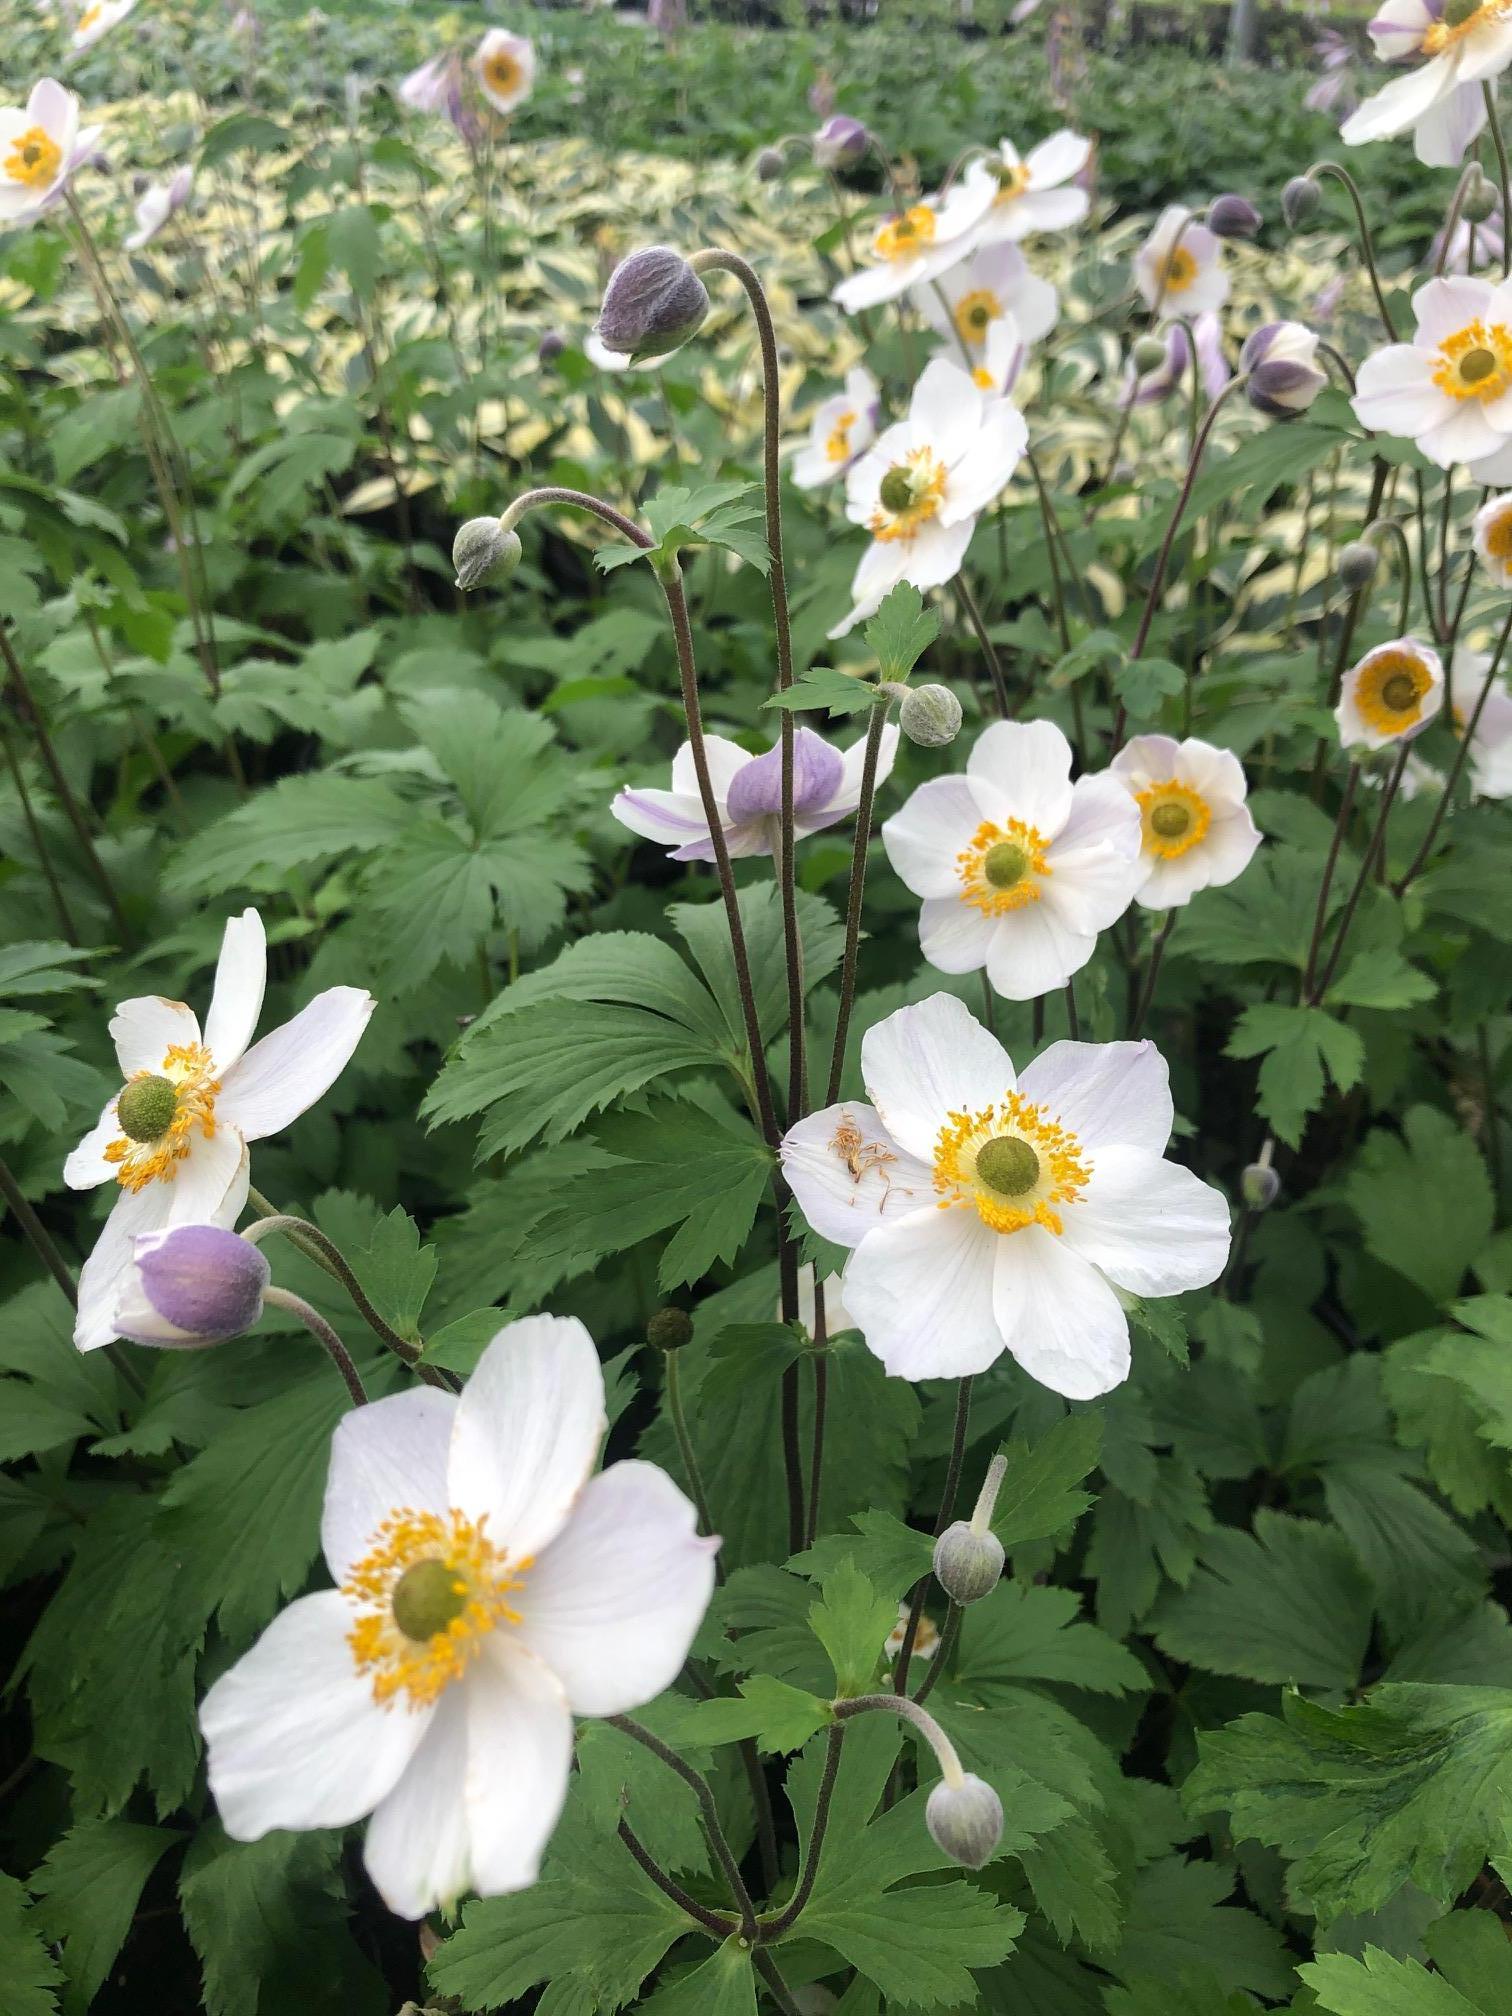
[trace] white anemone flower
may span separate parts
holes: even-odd
[[[962,175],[960,188],[974,201],[984,191],[989,199],[986,213],[974,231],[979,245],[1019,240],[1033,233],[1067,229],[1083,221],[1090,210],[1090,197],[1074,180],[1084,172],[1092,155],[1092,141],[1063,128],[1021,157],[1011,141],[1001,140],[995,153],[972,161]]]
[[[1189,319],[1222,306],[1229,294],[1229,278],[1222,257],[1222,242],[1206,225],[1192,221],[1193,213],[1183,205],[1167,205],[1134,258],[1134,279],[1141,295],[1150,311]]]
[[[136,229],[124,239],[125,250],[137,250],[149,243],[186,204],[192,192],[193,179],[191,167],[185,165],[180,167],[168,181],[152,184],[142,193],[135,206]]]
[[[1029,345],[1038,342],[1053,329],[1058,319],[1059,299],[1055,286],[1033,274],[1020,248],[1008,242],[986,246],[934,286],[919,288],[914,301],[929,324],[957,346],[957,362],[962,345],[974,364],[985,362],[985,350],[995,323],[1011,316],[1020,340]]]
[[[776,852],[781,801],[781,745],[756,756],[720,735],[705,735],[705,749],[720,825],[730,857],[763,856]],[[667,846],[674,861],[713,861],[714,848],[699,789],[690,744],[684,742],[673,761],[671,790],[622,788],[611,804],[612,815],[632,832]],[[797,837],[805,837],[849,817],[859,806],[866,737],[862,737],[841,753],[811,729],[799,727],[794,736],[794,824]],[[878,785],[890,775],[900,738],[897,724],[888,724],[883,731],[876,776]]]
[[[1010,313],[989,324],[980,355],[971,372],[973,383],[983,392],[999,399],[1009,396],[1018,382],[1028,358],[1029,346],[1021,335],[1015,318]],[[950,347],[934,354],[949,361],[955,361],[955,351]]]
[[[593,1473],[606,1422],[602,1373],[592,1339],[578,1320],[540,1316],[506,1325],[487,1347],[461,1397],[421,1387],[348,1412],[333,1437],[321,1542],[335,1588],[295,1600],[203,1700],[210,1789],[231,1838],[255,1841],[272,1830],[344,1827],[370,1814],[364,1863],[388,1907],[407,1919],[452,1906],[462,1893],[504,1894],[532,1885],[568,1789],[575,1715],[606,1716],[638,1707],[667,1688],[680,1670],[712,1592],[718,1539],[698,1536],[693,1505],[659,1467],[633,1460]]]
[[[794,458],[791,476],[799,488],[814,489],[842,477],[876,437],[881,395],[877,381],[864,365],[857,365],[847,373],[844,390],[822,401],[813,414],[808,441]]]
[[[1222,1272],[1229,1248],[1229,1209],[1221,1194],[1163,1155],[1174,1121],[1166,1064],[1151,1043],[1053,1043],[1018,1078],[1004,1049],[955,997],[940,994],[895,1013],[866,1031],[861,1070],[869,1102],[848,1101],[807,1117],[787,1132],[781,1151],[787,1178],[810,1226],[823,1237],[853,1249],[844,1276],[845,1303],[888,1373],[916,1380],[982,1373],[1006,1350],[1031,1377],[1070,1399],[1089,1399],[1118,1386],[1130,1371],[1129,1325],[1116,1289],[1145,1298],[1171,1295],[1211,1283]]]
[[[484,35],[473,57],[474,69],[482,95],[497,111],[507,114],[515,110],[529,98],[533,88],[536,66],[534,47],[529,39],[502,29],[491,29]]]
[[[1512,587],[1512,494],[1504,494],[1488,500],[1475,514],[1472,533],[1475,550],[1489,578],[1502,588]]]
[[[1486,677],[1492,665],[1492,654],[1458,644],[1451,660],[1452,715],[1455,732],[1463,738],[1473,714],[1476,720],[1467,754],[1474,797],[1498,800],[1512,797],[1512,696],[1504,676],[1495,678],[1486,689]]]
[[[1051,722],[994,722],[973,746],[965,774],[928,780],[881,829],[889,861],[907,888],[922,899],[919,923],[921,949],[927,961],[943,972],[962,973],[985,968],[992,987],[1008,999],[1029,1000],[1063,986],[1091,958],[1098,934],[1123,915],[1143,878],[1140,811],[1123,782],[1105,773],[1070,782],[1072,751],[1063,732]]]
[[[1244,871],[1262,839],[1246,804],[1246,778],[1237,756],[1195,737],[1182,740],[1152,733],[1130,739],[1114,758],[1109,771],[1126,786],[1140,812],[1143,878],[1135,897],[1146,908],[1165,910],[1184,906],[1199,889],[1229,884]]]
[[[34,86],[25,107],[0,107],[0,229],[34,218],[59,196],[72,172],[92,153],[101,132],[99,125],[81,129],[79,98],[52,79],[43,79]]]
[[[847,516],[872,531],[872,543],[860,559],[852,584],[853,608],[828,635],[837,639],[875,612],[892,588],[905,580],[921,590],[943,585],[960,570],[980,513],[1003,491],[1027,446],[1027,425],[1021,413],[1007,401],[985,393],[960,366],[940,357],[927,364],[914,388],[907,417],[884,431],[847,477]]]
[[[117,1184],[116,1202],[80,1277],[75,1343],[83,1351],[112,1342],[117,1304],[138,1236],[182,1224],[232,1224],[249,1192],[248,1144],[282,1131],[323,1096],[351,1058],[376,1003],[365,990],[342,986],[321,993],[289,1021],[248,1048],[263,1004],[266,976],[265,928],[257,911],[251,908],[226,923],[205,1029],[187,1004],[155,995],[121,1001],[109,1025],[124,1085],[64,1164],[64,1181],[77,1190]]]
[[[91,4],[87,5],[74,26],[70,40],[70,49],[78,54],[92,46],[133,11],[138,0],[91,0]]]
[[[1437,715],[1443,703],[1444,670],[1437,652],[1408,635],[1373,647],[1345,675],[1335,713],[1342,747],[1378,750],[1417,736]]]
[[[1455,165],[1486,122],[1482,85],[1512,63],[1512,22],[1500,0],[1383,0],[1369,26],[1376,55],[1397,62],[1426,58],[1359,106],[1340,128],[1345,144],[1356,145],[1415,129],[1417,157],[1429,166]]]
[[[1366,428],[1410,439],[1437,465],[1480,464],[1512,447],[1512,284],[1471,277],[1433,278],[1414,294],[1412,303],[1417,326],[1412,342],[1388,344],[1364,360],[1352,408]]]
[[[850,314],[898,297],[912,287],[924,287],[940,277],[972,250],[972,233],[992,196],[987,189],[968,199],[958,188],[944,202],[924,200],[886,218],[875,231],[866,250],[871,263],[846,278],[833,289],[830,299]]]

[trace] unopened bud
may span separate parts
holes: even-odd
[[[1328,382],[1325,372],[1317,365],[1318,337],[1298,323],[1285,321],[1266,325],[1251,333],[1241,348],[1240,369],[1247,374],[1246,395],[1251,405],[1272,419],[1288,420],[1307,410]]]
[[[1379,569],[1379,556],[1375,547],[1368,540],[1351,541],[1342,548],[1338,560],[1338,574],[1341,584],[1353,592],[1358,592],[1369,586]]]
[[[945,746],[954,740],[962,725],[963,714],[960,700],[950,688],[939,683],[908,688],[899,708],[899,725],[903,734],[913,743],[927,747]]]
[[[799,2016],[829,2016],[841,2006],[835,1994],[821,1984],[809,1984],[794,1989],[792,1993],[793,2006],[799,2012]]]
[[[1464,175],[1460,214],[1462,218],[1473,224],[1487,223],[1499,208],[1499,195],[1478,162],[1471,162]]]
[[[1261,214],[1255,206],[1242,196],[1230,193],[1221,196],[1210,205],[1206,220],[1209,228],[1220,238],[1250,240],[1256,236],[1263,222]]]
[[[966,1605],[982,1600],[996,1588],[1005,1564],[1005,1549],[991,1529],[979,1533],[969,1521],[956,1521],[934,1543],[933,1571],[941,1586],[955,1603]]]
[[[463,523],[454,540],[452,555],[457,587],[465,592],[491,581],[503,579],[514,571],[522,556],[522,545],[517,533],[505,530],[499,518],[477,518]]]
[[[596,332],[604,348],[637,362],[661,356],[678,348],[695,334],[707,316],[711,302],[701,280],[681,254],[669,246],[654,246],[632,253],[615,269],[606,287]]]
[[[1317,213],[1322,203],[1322,191],[1317,181],[1307,175],[1290,178],[1283,190],[1281,200],[1283,216],[1288,226],[1294,230],[1309,222]]]
[[[556,360],[566,348],[566,339],[562,333],[555,329],[547,329],[540,337],[537,348],[538,361],[544,366],[548,366]]]
[[[925,1811],[926,1828],[939,1849],[953,1862],[972,1869],[981,1868],[992,1857],[1002,1837],[1004,1815],[1001,1801],[992,1787],[974,1773],[959,1774],[954,1784],[943,1778],[929,1795]]]
[[[666,1351],[680,1349],[691,1341],[693,1334],[693,1323],[689,1313],[678,1307],[669,1305],[656,1310],[647,1321],[646,1332],[648,1341],[654,1348]]]
[[[1246,1166],[1240,1178],[1241,1197],[1246,1207],[1257,1213],[1265,1211],[1274,1203],[1280,1192],[1280,1179],[1275,1169],[1266,1163],[1259,1162]]]
[[[269,1263],[258,1247],[231,1230],[208,1224],[187,1224],[137,1236],[114,1314],[115,1332],[136,1342],[167,1348],[194,1348],[222,1342],[255,1326],[270,1277]]]
[[[1166,362],[1166,344],[1162,339],[1148,332],[1137,339],[1131,348],[1131,360],[1137,372],[1142,376],[1159,368]]]
[[[770,183],[781,179],[785,171],[785,158],[780,149],[773,147],[763,147],[756,156],[755,169],[758,180],[764,183]]]
[[[870,133],[862,122],[847,114],[832,114],[813,137],[812,145],[815,162],[823,169],[833,170],[860,160],[870,147]]]

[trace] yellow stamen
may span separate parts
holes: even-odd
[[[1161,278],[1162,289],[1165,295],[1177,294],[1187,291],[1198,278],[1199,266],[1195,255],[1184,245],[1178,245],[1164,260]]]
[[[75,31],[76,37],[85,34],[99,19],[103,12],[103,5],[100,0],[96,0],[96,3],[88,7],[78,21]]]
[[[985,366],[976,366],[972,372],[972,380],[977,387],[985,391],[991,391],[995,389],[994,380],[991,372]]]
[[[1026,164],[1020,163],[1010,167],[1000,162],[992,169],[999,184],[998,193],[994,199],[994,207],[1004,205],[1025,193],[1030,186],[1030,172]]]
[[[440,1514],[400,1507],[378,1528],[367,1554],[351,1570],[341,1590],[361,1612],[346,1638],[359,1672],[371,1674],[374,1700],[385,1706],[402,1694],[411,1710],[432,1704],[451,1682],[462,1677],[487,1636],[502,1623],[519,1624],[522,1615],[506,1599],[521,1588],[533,1561],[529,1557],[513,1562],[486,1537],[484,1519],[474,1523],[457,1511]],[[450,1601],[438,1603],[434,1577],[425,1591],[423,1604],[410,1596],[418,1584],[411,1571],[435,1563],[451,1574]],[[414,1637],[405,1629],[426,1606],[450,1619],[429,1637]],[[411,1576],[406,1596],[395,1599],[406,1576]]]
[[[1491,558],[1503,562],[1512,562],[1512,505],[1490,518],[1483,534],[1486,552]]]
[[[927,446],[911,450],[904,460],[887,471],[879,491],[879,501],[867,524],[878,541],[912,540],[921,525],[937,516],[948,479],[944,463]]]
[[[500,96],[508,96],[519,88],[523,78],[522,68],[516,57],[508,51],[500,49],[490,54],[485,60],[482,67],[483,80],[486,86]]]
[[[969,1204],[990,1229],[1006,1234],[1036,1223],[1059,1236],[1064,1223],[1056,1206],[1074,1202],[1091,1177],[1078,1137],[1016,1091],[976,1113],[951,1112],[935,1143],[934,1176],[940,1209]]]
[[[963,342],[977,346],[984,340],[990,323],[1004,314],[1003,306],[998,296],[991,289],[979,288],[962,295],[955,305],[953,317],[956,329]]]
[[[1383,735],[1398,736],[1422,718],[1422,701],[1433,685],[1427,664],[1415,654],[1401,649],[1384,648],[1367,656],[1354,671],[1355,701],[1359,712],[1372,729]]]
[[[61,165],[61,149],[39,124],[30,128],[14,140],[4,162],[4,174],[12,181],[33,189],[48,189],[56,179]]]
[[[1420,46],[1421,51],[1430,56],[1436,56],[1482,28],[1494,25],[1506,19],[1509,11],[1503,0],[1485,0],[1485,4],[1468,8],[1453,5],[1451,1],[1442,18],[1430,25],[1424,34]]]
[[[1477,319],[1442,342],[1433,372],[1434,382],[1454,399],[1475,399],[1485,402],[1497,398],[1512,385],[1512,329],[1501,323],[1486,325]]]
[[[849,434],[858,416],[854,411],[848,410],[839,415],[826,439],[825,452],[827,460],[833,463],[845,462],[850,456]]]
[[[1211,823],[1211,808],[1201,794],[1176,779],[1172,778],[1151,784],[1135,794],[1142,816],[1144,850],[1166,859],[1177,858],[1205,839]]]
[[[1035,827],[1012,817],[1000,825],[985,821],[975,832],[967,848],[957,855],[957,868],[961,883],[960,900],[994,917],[1041,900],[1040,879],[1054,874],[1045,857],[1049,843]]]
[[[165,1132],[149,1142],[132,1141],[124,1133],[104,1149],[104,1159],[116,1167],[118,1184],[135,1193],[155,1180],[172,1181],[191,1151],[195,1129],[207,1140],[215,1134],[214,1106],[221,1088],[210,1052],[201,1043],[169,1047],[158,1071],[137,1071],[128,1083],[159,1075],[174,1084],[177,1096],[174,1114]]]
[[[886,222],[876,233],[873,242],[874,256],[892,262],[915,257],[935,241],[936,215],[929,206],[920,204],[913,207]]]

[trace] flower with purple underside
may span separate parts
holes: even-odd
[[[1177,322],[1169,324],[1162,333],[1166,348],[1165,359],[1152,370],[1141,374],[1130,365],[1122,394],[1123,404],[1146,405],[1163,401],[1180,388],[1190,371],[1192,348],[1185,324]],[[1203,389],[1210,403],[1222,391],[1232,375],[1223,351],[1221,324],[1217,314],[1210,311],[1198,317],[1193,327],[1196,339],[1198,371]]]

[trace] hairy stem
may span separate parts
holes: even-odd
[[[360,1377],[344,1345],[326,1319],[305,1300],[290,1291],[271,1285],[264,1290],[263,1302],[287,1311],[296,1317],[325,1350],[342,1378],[355,1405],[366,1405],[368,1397]]]

